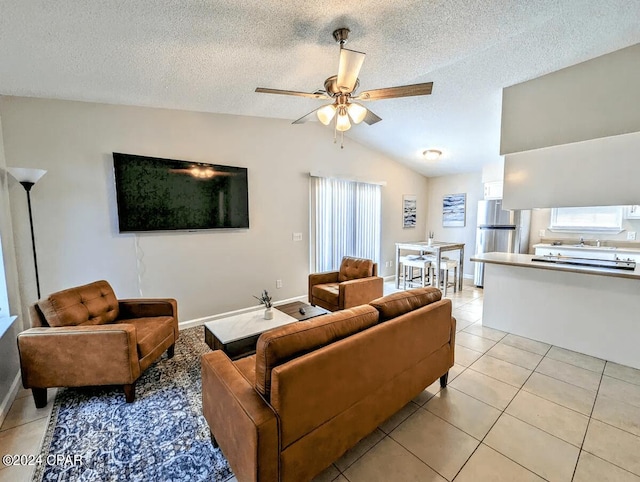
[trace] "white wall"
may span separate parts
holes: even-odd
[[[475,245],[477,218],[477,202],[483,198],[482,172],[468,173],[429,178],[427,230],[435,232],[435,239],[439,241],[458,242],[465,243],[464,275],[473,276],[474,267],[469,258],[475,254]],[[466,193],[466,222],[464,227],[442,227],[442,203],[444,194]]]
[[[418,212],[426,213],[427,179],[378,153],[347,139],[343,150],[332,142],[333,133],[319,124],[291,125],[288,121],[181,111],[30,98],[2,97],[0,103],[7,161],[10,166],[46,168],[49,172],[31,191],[42,294],[100,279],[108,279],[119,297],[138,297],[138,275],[134,234],[118,234],[112,163],[112,151],[247,167],[249,171],[250,230],[222,232],[206,231],[193,233],[143,234],[138,237],[141,253],[141,289],[145,297],[170,296],[178,299],[181,321],[253,305],[253,296],[266,287],[278,300],[306,294],[309,268],[309,171],[315,171],[388,182],[382,189],[382,275],[391,275],[394,267],[384,268],[384,261],[394,259],[394,242],[425,239],[426,216],[419,217],[417,229],[402,230],[402,194],[418,195]],[[25,304],[35,301],[35,293],[24,191],[16,182],[9,185],[20,274],[25,290]],[[304,242],[292,242],[292,232],[304,232]],[[284,288],[275,290],[275,279],[282,279]]]
[[[640,177],[640,163],[637,156],[640,151],[640,132],[586,141],[507,155],[505,160],[504,207],[508,209],[523,209],[553,207],[564,207],[637,204],[639,200],[638,181]]]
[[[561,70],[503,89],[500,154],[506,154],[640,131],[640,88],[640,44],[631,46]]]
[[[1,117],[0,118],[0,236],[2,240],[2,260],[4,264],[4,268],[10,313],[0,313],[0,316],[18,315],[18,319],[9,326],[4,333],[0,334],[0,425],[6,415],[14,396],[11,389],[16,387],[14,383],[19,373],[19,363],[16,339],[17,335],[27,325],[22,315],[18,278],[18,273],[14,245],[9,198],[4,148]],[[26,204],[26,196],[23,188],[19,186],[22,191],[23,198],[19,199]]]

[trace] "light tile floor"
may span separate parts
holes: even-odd
[[[441,390],[437,381],[316,478],[315,482],[438,481],[474,482],[493,481],[640,481],[640,371],[482,326],[482,291],[466,284],[461,292],[448,291],[457,321],[456,364],[450,371],[448,388]],[[51,408],[52,392],[46,409],[35,410],[29,391],[21,391],[0,430],[0,453],[35,453],[39,448]],[[30,480],[32,470],[0,466],[0,481]],[[385,295],[396,290],[392,283],[385,283]]]

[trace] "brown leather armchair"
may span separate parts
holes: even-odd
[[[341,310],[361,305],[383,296],[383,278],[377,276],[378,272],[376,263],[371,260],[344,256],[339,271],[326,272],[310,274],[308,281],[309,301],[311,305],[317,305],[331,311]]]
[[[173,358],[175,342],[178,338],[177,302],[173,299],[145,299],[117,300],[113,290],[107,281],[97,281],[89,284],[57,292],[31,306],[30,311],[32,327],[18,335],[23,388],[31,388],[36,407],[41,408],[47,404],[47,387],[71,387],[109,385],[123,385],[127,403],[133,402],[135,395],[135,383],[143,371],[153,363],[166,349],[169,358]]]

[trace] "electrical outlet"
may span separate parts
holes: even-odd
[[[389,267],[393,267],[393,263],[395,263],[393,261],[389,261]]]
[[[634,231],[628,231],[627,234],[627,240],[636,240],[636,232]]]
[[[539,232],[539,237],[545,237],[546,233],[546,230],[544,229],[540,229]]]
[[[276,288],[278,288],[278,289],[283,287],[282,280],[276,280]]]
[[[293,241],[302,241],[303,237],[302,233],[292,233],[292,237]]]

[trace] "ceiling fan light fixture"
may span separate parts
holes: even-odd
[[[424,156],[426,160],[433,161],[439,159],[442,154],[442,151],[433,149],[428,149],[423,152],[423,156]]]
[[[362,122],[366,116],[368,110],[363,106],[359,104],[355,103],[350,103],[347,108],[348,113],[354,123],[358,124]]]
[[[325,125],[329,125],[336,113],[336,108],[334,104],[329,104],[319,109],[316,113],[318,118],[321,123]]]
[[[346,111],[342,110],[341,111],[338,115],[336,121],[336,130],[343,132],[348,130],[351,128],[351,124],[349,120],[349,117]]]

